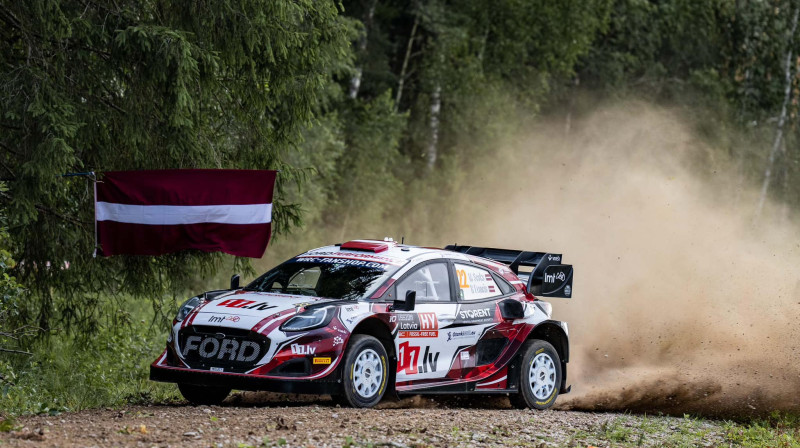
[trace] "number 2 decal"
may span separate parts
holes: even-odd
[[[469,287],[466,270],[458,269],[456,270],[460,288],[464,289]]]

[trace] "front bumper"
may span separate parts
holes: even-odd
[[[341,380],[337,374],[331,374],[322,379],[314,380],[300,380],[268,378],[254,375],[205,371],[174,367],[166,367],[150,365],[150,380],[160,382],[183,383],[203,386],[224,387],[240,390],[259,391],[266,391],[284,393],[311,394],[335,394],[341,390]]]

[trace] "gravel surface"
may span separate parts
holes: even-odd
[[[125,446],[148,447],[257,447],[261,446],[316,447],[386,446],[393,447],[572,446],[717,446],[724,442],[724,423],[685,418],[636,416],[620,414],[588,413],[553,410],[541,412],[511,409],[505,400],[472,398],[465,404],[417,397],[382,404],[380,409],[361,409],[341,408],[324,399],[314,403],[293,401],[297,398],[238,394],[222,406],[155,405],[93,410],[49,416],[31,416],[18,419],[12,432],[0,433],[0,446],[39,447],[88,447]]]

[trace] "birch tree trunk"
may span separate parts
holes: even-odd
[[[365,55],[368,44],[368,36],[374,21],[374,13],[378,0],[372,0],[371,4],[366,13],[364,19],[364,34],[359,39],[357,49],[358,47],[358,52],[361,57]],[[362,78],[363,67],[360,65],[356,67],[356,72],[350,79],[348,95],[351,99],[357,98]]]
[[[438,144],[440,124],[441,98],[441,83],[437,80],[434,90],[431,97],[430,118],[430,124],[431,136],[429,142],[427,153],[427,167],[428,171],[432,171],[435,165],[437,158]]]
[[[405,54],[399,78],[395,101],[395,113],[399,110],[400,103],[404,87],[405,79],[407,75],[408,64],[410,59],[413,46],[419,22],[419,14],[416,14],[410,35]]]
[[[783,139],[783,129],[786,121],[788,104],[791,98],[792,88],[792,79],[791,74],[794,38],[798,21],[798,14],[800,14],[800,6],[796,6],[793,15],[791,31],[788,38],[785,62],[785,79],[784,98],[780,114],[775,138],[770,152],[757,207],[756,216],[760,216],[764,206],[771,181],[775,160]]]

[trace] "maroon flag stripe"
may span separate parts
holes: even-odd
[[[219,251],[238,256],[257,258],[263,256],[271,234],[271,211],[276,172],[261,170],[163,170],[153,171],[107,172],[96,185],[96,223],[98,243],[101,254],[107,256],[123,254],[144,255],[158,255],[190,249],[212,252]]]
[[[182,225],[147,225],[113,222],[115,221],[98,221],[99,241],[105,256],[124,254],[149,255],[158,255],[190,249],[212,252],[218,251],[241,257],[261,258],[268,243],[271,228],[270,224],[254,224],[240,225],[209,223]]]
[[[220,205],[257,204],[272,203],[276,171],[254,170],[224,170],[200,169],[198,170],[153,170],[105,172],[98,186],[97,201],[122,204],[145,205]]]

